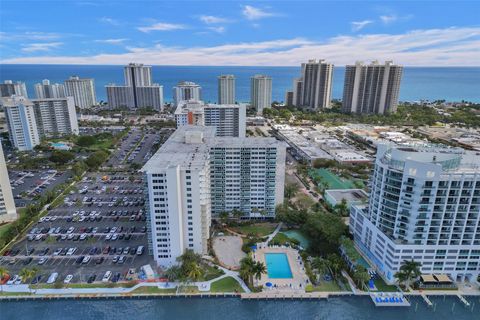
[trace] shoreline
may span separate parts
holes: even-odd
[[[147,299],[151,298],[174,299],[197,298],[205,298],[209,299],[220,298],[239,298],[242,300],[319,300],[342,297],[369,297],[373,292],[321,292],[302,293],[276,292],[242,293],[227,292],[221,293],[208,292],[190,293],[110,293],[106,292],[90,293],[73,292],[70,294],[37,294],[33,293],[19,294],[5,295],[5,290],[0,295],[0,302],[7,301],[52,300],[77,300],[108,299]],[[471,292],[467,294],[463,294],[457,291],[451,291],[431,290],[433,291],[411,292],[402,293],[406,298],[415,297],[448,297],[456,297],[461,301],[461,297],[466,298],[475,298],[480,297],[480,292]],[[11,294],[16,292],[9,291]]]

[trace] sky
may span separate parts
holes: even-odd
[[[408,66],[480,66],[480,1],[235,1],[142,1],[60,0],[56,1],[30,0],[0,0],[0,64],[125,64],[133,61],[156,65],[169,65],[296,66],[309,59],[323,59],[336,65],[352,64],[356,61],[389,60]]]

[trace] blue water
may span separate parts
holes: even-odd
[[[267,267],[268,277],[272,279],[283,279],[288,278],[286,279],[292,278],[292,274],[288,260],[287,254],[282,253],[265,253],[266,267]]]
[[[247,102],[250,98],[250,77],[255,74],[266,74],[271,76],[273,80],[273,100],[283,101],[286,89],[291,89],[293,78],[299,77],[300,67],[239,67],[227,66],[211,67],[189,66],[153,66],[153,77],[154,81],[164,86],[164,93],[166,101],[172,101],[172,87],[180,81],[187,80],[199,83],[203,89],[203,100],[213,102],[217,101],[217,76],[221,74],[233,74],[237,77],[236,86],[237,102]],[[405,101],[444,99],[448,101],[459,101],[463,100],[480,102],[480,67],[405,67],[400,93],[400,100]],[[62,82],[71,75],[78,75],[82,77],[91,77],[95,79],[97,100],[106,100],[106,94],[104,86],[113,82],[119,84],[123,83],[123,66],[79,65],[0,65],[0,81],[7,79],[26,82],[30,96],[34,98],[33,84],[47,78],[54,82]],[[344,67],[334,67],[333,98],[342,98],[344,75]]]
[[[369,297],[344,297],[325,300],[296,301],[288,300],[252,301],[244,301],[237,298],[209,298],[205,299],[195,298],[128,300],[73,300],[51,301],[0,302],[0,320],[72,320],[76,319],[95,320],[128,320],[132,319],[145,320],[181,320],[185,319],[224,320],[241,320],[245,319],[256,320],[300,319],[304,320],[317,319],[340,320],[425,320],[429,319],[442,320],[469,320],[478,319],[479,306],[479,298],[466,298],[475,303],[473,310],[465,308],[456,297],[447,299],[435,298],[430,299],[436,304],[435,310],[428,308],[421,298],[413,298],[411,307],[394,307],[376,308]]]
[[[290,238],[292,238],[298,240],[303,248],[308,248],[309,246],[309,241],[300,231],[296,230],[286,230],[288,231],[283,231],[281,232]]]

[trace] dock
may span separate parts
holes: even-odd
[[[422,293],[421,296],[425,302],[426,302],[429,307],[432,307],[433,305],[433,304],[430,299],[429,299],[425,293]]]
[[[464,297],[459,294],[456,296],[461,300],[459,301],[463,302],[466,307],[469,307],[470,305],[470,304]]]
[[[372,300],[376,307],[395,307],[399,306],[406,307],[410,306],[410,302],[404,297],[402,293],[394,292],[396,293],[371,293],[370,296]]]

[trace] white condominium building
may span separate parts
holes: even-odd
[[[37,99],[61,98],[67,97],[66,96],[65,86],[62,84],[54,83],[56,84],[50,84],[50,82],[47,78],[40,83],[35,84],[34,87]]]
[[[218,104],[235,104],[235,79],[234,75],[222,75],[218,77]]]
[[[173,89],[174,106],[178,106],[182,101],[201,101],[201,86],[193,82],[186,81],[182,81],[177,84]]]
[[[27,151],[31,150],[41,142],[38,133],[33,104],[31,101],[21,96],[12,96],[1,98],[1,104],[4,109],[6,117],[10,140],[13,146],[20,151]]]
[[[240,210],[248,217],[274,217],[275,205],[283,202],[283,196],[285,161],[285,145],[272,138],[253,138],[215,137],[215,127],[186,125],[178,128],[143,168],[148,186],[148,212],[150,233],[150,247],[157,263],[162,266],[171,266],[187,248],[201,254],[207,253],[207,244],[212,213],[217,214],[223,211]]]
[[[13,221],[17,219],[17,214],[8,174],[4,155],[1,143],[0,144],[0,223],[9,222]]]
[[[77,76],[72,76],[67,80],[65,80],[65,86],[66,96],[72,96],[74,99],[75,106],[81,109],[88,108],[97,105],[95,87],[94,83],[94,79],[88,78],[81,78]]]
[[[23,82],[15,82],[15,83],[11,80],[5,80],[4,83],[0,83],[0,97],[10,97],[13,95],[22,96],[28,99],[28,95],[25,83]]]
[[[222,212],[230,212],[235,209],[240,210],[248,218],[275,217],[275,207],[283,202],[284,196],[286,147],[284,143],[272,138],[237,138],[217,137],[210,149],[212,215],[217,216]]]
[[[251,97],[250,101],[251,105],[256,111],[257,115],[263,115],[263,109],[271,107],[272,99],[272,78],[268,76],[264,75],[256,75],[251,78]]]
[[[368,114],[379,114],[392,113],[396,112],[399,97],[399,93],[403,67],[398,65],[394,65],[392,61],[386,61],[384,65],[379,64],[377,60],[368,65],[358,61],[355,65],[346,65],[344,88],[342,104],[342,110],[347,113]]]
[[[124,67],[125,85],[120,86],[113,84],[106,85],[107,96],[109,107],[113,109],[118,108],[127,108],[131,109],[146,108],[152,108],[159,111],[163,109],[164,100],[163,99],[163,88],[164,87],[152,82],[151,66],[145,66],[142,64],[137,64],[131,63]]]
[[[148,210],[149,246],[155,260],[159,266],[168,267],[176,263],[176,258],[184,253],[186,249],[190,249],[199,254],[207,254],[211,220],[209,146],[206,142],[214,138],[215,128],[209,127],[183,126],[176,131],[160,148],[154,156],[147,162],[143,168],[148,186]]]
[[[245,137],[246,131],[246,106],[241,104],[224,105],[210,104],[205,104],[201,101],[182,101],[175,110],[175,117],[177,128],[181,126],[188,125],[215,126],[216,130],[216,136]]]
[[[37,127],[39,136],[44,136],[49,137],[74,134],[78,136],[79,132],[78,123],[75,106],[73,97],[67,97],[65,98],[39,99],[32,100]]]
[[[425,274],[448,274],[455,280],[464,280],[475,281],[480,273],[480,156],[458,149],[448,148],[379,145],[374,170],[371,180],[371,193],[368,206],[358,205],[351,206],[350,223],[350,231],[354,234],[355,243],[371,261],[388,282],[395,282],[394,275],[399,269],[403,260],[414,260],[421,263],[421,271]]]

